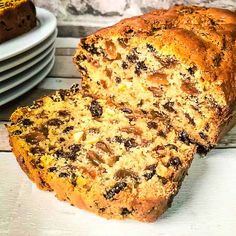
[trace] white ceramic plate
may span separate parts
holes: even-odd
[[[19,55],[19,54],[28,50],[37,45],[43,41],[50,35],[55,31],[56,25],[56,19],[54,15],[48,11],[44,9],[38,8],[36,8],[37,16],[37,18],[39,22],[37,26],[29,32],[10,40],[5,42],[1,44],[0,49],[0,61],[3,61],[14,56]]]
[[[42,70],[27,81],[24,83],[2,94],[0,94],[0,106],[5,104],[11,101],[27,92],[41,82],[48,74],[52,68],[54,64],[55,58],[53,58]]]
[[[43,60],[51,53],[54,48],[54,43],[51,45],[45,50],[41,53],[35,57],[31,59],[31,60],[24,63],[13,68],[8,70],[1,73],[0,74],[0,91],[1,89],[1,82],[6,80],[9,79],[9,81],[11,80],[13,76],[19,75],[21,72],[25,71],[38,63]]]
[[[57,34],[57,28],[53,33],[52,35],[51,35],[45,40],[38,45],[25,52],[14,57],[6,60],[2,62],[0,62],[0,73],[10,69],[19,65],[27,61],[28,61],[39,54],[47,48],[55,41]]]
[[[54,48],[53,50],[52,48],[51,51],[48,56],[47,56],[38,63],[33,66],[27,70],[26,70],[21,73],[14,76],[7,80],[0,83],[0,95],[5,92],[13,88],[26,81],[27,80],[29,80],[41,70],[51,61],[54,56],[55,52]]]

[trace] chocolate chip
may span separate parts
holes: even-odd
[[[128,150],[137,146],[137,143],[136,143],[134,138],[132,138],[127,140],[126,140],[124,144],[124,145],[126,149],[127,150]]]
[[[127,187],[127,183],[123,182],[119,182],[117,183],[109,190],[104,194],[104,197],[108,200],[114,199],[113,198],[114,196],[119,193]]]
[[[62,122],[60,119],[54,118],[56,119],[51,119],[47,121],[47,125],[52,126],[59,126],[63,124],[63,120]]]
[[[150,129],[157,129],[157,127],[158,127],[156,122],[151,121],[147,123],[147,127]]]
[[[180,161],[179,157],[171,157],[169,161],[169,164],[176,168],[178,168],[179,165],[181,165],[181,161]]]
[[[92,117],[96,117],[97,118],[101,117],[103,113],[103,109],[101,105],[95,100],[94,99],[91,103],[90,107],[89,108],[92,115]]]
[[[29,126],[33,124],[34,122],[29,119],[24,119],[23,118],[22,123],[24,126]]]
[[[54,172],[58,169],[55,167],[49,167],[47,171],[51,173],[52,172]]]

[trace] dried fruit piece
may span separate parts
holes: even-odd
[[[181,165],[181,161],[180,161],[179,157],[171,157],[169,161],[169,164],[174,167],[177,168],[178,168],[179,165]]]
[[[118,170],[114,175],[114,178],[118,180],[124,179],[129,177],[134,180],[137,181],[139,178],[137,174],[131,170],[127,169],[122,169]]]
[[[45,139],[45,135],[44,137],[43,133],[35,131],[35,132],[30,133],[26,135],[25,134],[25,139],[27,143],[33,144],[37,144],[41,141]]]
[[[199,92],[196,88],[193,83],[190,82],[190,80],[186,80],[182,83],[181,88],[185,93],[186,93],[190,95],[197,95]]]
[[[173,108],[174,104],[174,102],[168,102],[163,105],[163,106],[167,111],[171,112],[175,112],[175,109]]]
[[[30,147],[30,152],[35,155],[38,155],[36,154],[41,155],[45,153],[45,150],[43,148],[39,147],[32,147],[31,149]]]
[[[124,144],[124,145],[126,149],[127,150],[128,150],[137,146],[138,144],[134,141],[136,140],[132,138],[127,140],[126,140]]]
[[[63,133],[68,133],[75,128],[73,127],[75,126],[70,126],[66,127],[63,131]]]
[[[47,121],[47,125],[52,126],[59,126],[63,124],[63,120],[62,122],[60,119],[54,118],[56,119],[51,119]]]
[[[150,129],[157,129],[157,127],[158,127],[156,122],[152,121],[151,121],[147,123],[147,127]]]
[[[114,59],[116,59],[117,55],[116,48],[115,44],[110,40],[105,42],[106,51],[108,54],[109,58]]]
[[[162,96],[163,92],[161,89],[162,88],[156,87],[148,87],[148,91],[149,89],[150,93],[151,91],[154,97],[158,97]]]
[[[105,163],[103,159],[97,154],[93,151],[90,150],[90,152],[89,150],[86,157],[90,160],[93,165],[98,166],[101,164]]]
[[[127,187],[127,183],[123,182],[119,182],[117,183],[109,190],[104,194],[104,197],[108,200],[114,199],[113,198],[114,196],[119,193]]]
[[[125,132],[130,134],[131,133],[135,135],[142,135],[142,133],[143,133],[141,129],[137,127],[135,127],[129,126],[131,127],[126,127],[120,128],[120,131]]]
[[[143,175],[146,181],[150,180],[156,173],[156,169],[157,165],[155,164],[153,164],[148,166],[145,168],[146,169],[144,170],[148,172]]]
[[[34,122],[29,119],[24,119],[20,122],[25,126],[29,126],[33,124]]]
[[[107,146],[109,145],[104,142],[100,141],[96,143],[96,147],[99,149],[100,149],[105,152],[108,153],[112,153],[112,152],[109,146]]]
[[[162,85],[168,85],[169,83],[167,79],[167,74],[162,73],[158,72],[155,72],[155,73],[148,75],[147,78],[148,81]]]
[[[122,216],[126,216],[132,213],[132,211],[130,211],[126,208],[121,208],[121,214]]]
[[[89,108],[92,115],[92,117],[98,118],[102,116],[103,112],[103,109],[101,105],[95,100],[94,99],[91,103],[90,107]]]

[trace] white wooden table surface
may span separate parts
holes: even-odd
[[[9,116],[18,106],[29,105],[34,100],[45,94],[49,94],[58,89],[68,88],[74,83],[80,82],[79,75],[72,62],[72,57],[79,39],[64,39],[58,38],[56,44],[56,60],[54,68],[45,80],[39,85],[28,93],[4,106],[0,107],[0,235],[41,235],[77,235],[82,236],[87,235],[91,236],[122,235],[128,235],[167,236],[171,235],[182,236],[222,236],[236,236],[236,230],[236,127],[233,128],[222,140],[215,150],[211,151],[204,159],[196,157],[180,192],[175,199],[172,207],[162,216],[160,220],[153,224],[147,224],[131,221],[119,222],[121,221],[106,220],[70,206],[68,203],[60,202],[54,197],[52,193],[47,193],[37,190],[35,186],[28,180],[16,163],[8,143],[7,133],[4,125],[8,122]]]

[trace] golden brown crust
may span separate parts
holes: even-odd
[[[0,43],[16,37],[20,35],[29,31],[36,26],[36,10],[34,4],[29,0],[22,0],[20,1],[15,2],[7,1],[3,2],[4,6],[1,6],[0,11]],[[7,4],[10,2],[12,4]]]
[[[203,79],[213,83],[216,80],[224,82],[218,90],[222,90],[225,101],[228,106],[235,101],[236,95],[236,67],[235,62],[236,40],[236,13],[225,9],[209,8],[182,6],[176,6],[167,10],[155,10],[144,15],[125,19],[121,21],[113,26],[102,29],[98,31],[94,34],[86,38],[87,43],[93,42],[97,37],[106,38],[114,36],[124,36],[130,30],[132,30],[132,34],[141,37],[145,40],[145,37],[151,36],[161,50],[164,46],[174,55],[184,63],[190,64],[194,63],[203,71],[204,75]],[[218,54],[221,54],[220,65],[216,67],[212,67],[213,61]]]

